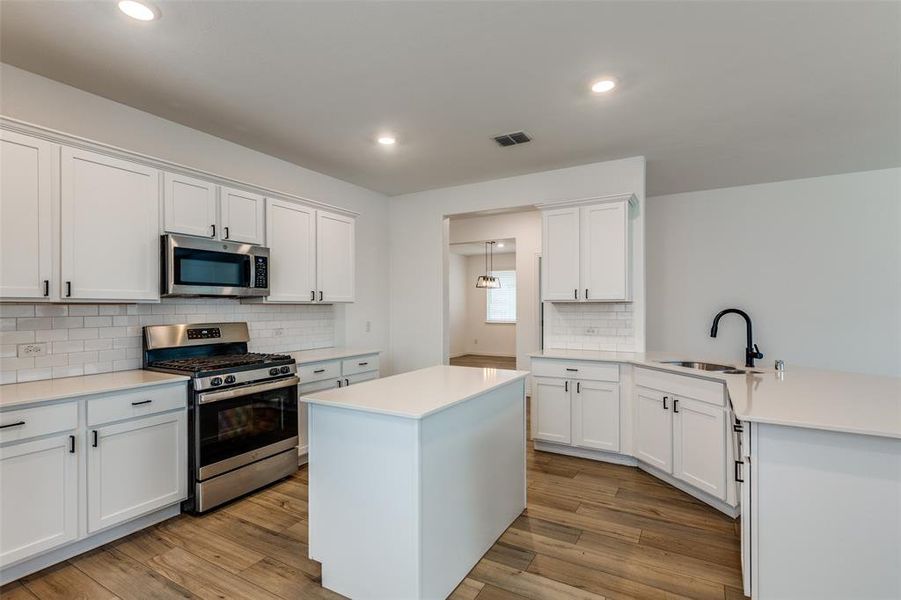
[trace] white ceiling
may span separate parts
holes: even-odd
[[[485,249],[485,242],[472,242],[470,243],[459,243],[449,244],[449,250],[451,254],[455,254],[467,256],[484,255]],[[515,239],[498,239],[497,242],[505,244],[502,249],[495,246],[494,255],[503,254],[515,254]]]
[[[395,194],[623,157],[646,155],[650,195],[901,165],[901,2],[562,2],[323,2],[157,1],[163,19],[149,24],[129,20],[116,9],[115,0],[68,2],[4,0],[0,6],[0,60],[371,189]],[[535,138],[530,144],[499,149],[489,137],[522,128]],[[587,84],[604,74],[621,81],[615,93],[601,98],[587,93]],[[400,143],[389,150],[372,142],[380,131],[395,131]]]

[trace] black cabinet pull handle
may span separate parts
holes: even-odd
[[[741,467],[744,463],[741,461],[736,460],[734,466],[735,470],[734,471],[735,481],[737,482],[744,483],[744,479],[741,476]]]
[[[585,298],[586,300],[589,299],[589,290],[587,287],[585,290]]]
[[[669,397],[665,396],[663,398],[663,408],[664,410],[668,410],[667,402],[668,398]]]
[[[345,378],[345,385],[348,386],[350,385],[349,379]]]
[[[566,368],[566,371],[573,372],[578,372],[578,369],[576,368]]]
[[[319,293],[319,301],[322,302],[323,300],[323,291],[320,290]]]
[[[311,289],[311,302],[314,301],[315,301],[316,294],[314,290],[313,292]]]
[[[368,365],[368,362],[360,362],[359,361],[358,366],[364,366]]]
[[[152,400],[148,399],[149,400],[145,400],[136,402],[132,402],[131,405],[134,406],[144,405],[152,403]]]
[[[339,388],[343,387],[342,386],[342,381],[339,379],[337,382]]]
[[[19,421],[17,422],[4,425],[0,425],[0,429],[2,429],[14,427],[21,426],[25,424],[25,421]]]
[[[66,297],[71,297],[72,293],[72,288],[71,281],[66,281]]]
[[[75,436],[70,434],[69,439],[69,452],[71,453],[75,453]]]
[[[581,382],[577,382],[576,391],[576,392],[580,394],[581,392]]]
[[[327,370],[323,368],[323,369],[314,370],[314,374],[322,373],[326,371]]]
[[[678,398],[674,398],[673,401],[673,411],[674,413],[678,413]]]
[[[568,381],[565,381],[565,392],[568,392]]]
[[[215,224],[211,224],[212,232],[211,238],[215,238],[216,236],[216,226]]]
[[[224,239],[229,239],[229,228],[230,227],[226,226],[224,228]]]
[[[574,289],[574,299],[578,300],[578,289]]]
[[[43,295],[46,297],[50,296],[49,295],[49,280],[44,279],[46,280],[43,280]]]
[[[92,434],[93,439],[92,442],[92,447],[98,447],[99,440],[98,431],[93,429]]]

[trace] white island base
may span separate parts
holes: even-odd
[[[526,503],[525,454],[525,372],[439,366],[302,398],[309,403],[310,462],[309,473],[309,557],[322,563],[322,586],[354,599],[445,599],[522,511]]]

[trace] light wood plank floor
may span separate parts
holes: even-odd
[[[513,523],[452,595],[453,600],[592,599],[702,599],[731,600],[741,598],[738,523],[637,469],[528,450],[528,509]],[[296,475],[207,515],[178,517],[16,582],[0,590],[3,599],[129,599],[222,598],[286,600],[340,597],[320,586],[320,565],[307,558],[307,470],[303,467]]]
[[[468,354],[461,356],[449,359],[450,365],[457,366],[462,366],[516,370],[516,357],[503,357]]]

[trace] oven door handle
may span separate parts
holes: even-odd
[[[201,405],[234,398],[250,394],[268,391],[299,385],[299,379],[296,375],[291,377],[272,382],[261,383],[246,385],[224,390],[218,391],[205,392],[198,395],[197,402]]]

